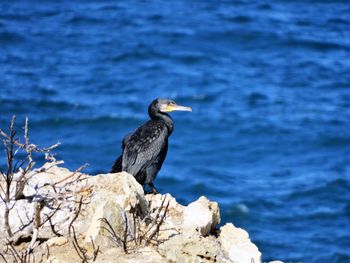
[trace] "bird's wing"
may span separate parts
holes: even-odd
[[[122,150],[124,150],[124,148],[128,141],[132,135],[132,133],[129,133],[123,138],[121,146]]]
[[[163,123],[155,121],[150,121],[145,124],[136,130],[134,134],[131,135],[126,144],[123,152],[123,156],[122,165],[123,171],[127,171],[131,174],[136,175],[139,171],[143,169],[155,160],[160,153],[163,148],[166,144],[168,133],[167,129]]]
[[[122,155],[120,155],[115,161],[110,172],[111,173],[117,173],[122,171]]]
[[[110,172],[113,173],[117,173],[122,171],[122,160],[123,152],[115,161]],[[133,133],[128,133],[123,139],[121,145],[122,152],[124,150],[125,146],[130,138],[132,134]]]

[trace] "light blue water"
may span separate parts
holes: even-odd
[[[120,152],[120,142],[123,136],[147,120],[147,106],[155,97],[167,97],[194,108],[192,113],[176,113],[172,115],[175,123],[167,159],[155,182],[161,192],[169,192],[183,203],[188,203],[203,195],[220,203],[224,223],[229,221],[248,230],[252,240],[256,242],[263,254],[263,260],[279,259],[289,262],[350,262],[350,178],[350,5],[348,1],[158,1],[147,1],[15,1],[1,1],[0,7],[0,128],[6,127],[12,114],[17,114],[19,128],[25,117],[29,115],[32,141],[45,146],[59,141],[63,144],[57,151],[58,158],[64,159],[66,168],[74,169],[87,162],[91,165],[86,171],[90,173],[107,172]],[[3,154],[0,160],[4,165]]]

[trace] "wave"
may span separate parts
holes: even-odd
[[[199,93],[191,95],[187,95],[176,93],[171,96],[174,100],[175,100],[179,102],[181,101],[184,103],[196,102],[200,102],[202,103],[215,101],[217,98],[218,97],[214,94],[211,94]]]
[[[257,106],[266,105],[269,99],[268,96],[260,92],[251,92],[247,97],[248,102],[250,106]]]
[[[186,64],[190,64],[201,63],[205,61],[209,61],[210,59],[208,55],[201,52],[188,51],[186,52],[182,51],[180,52],[173,52],[170,54],[170,58],[173,58],[174,60],[178,60]]]
[[[350,262],[350,253],[345,250],[331,249],[336,251],[329,251],[329,252],[325,250],[316,256],[313,257],[312,263],[326,262],[333,263],[341,263]],[[334,240],[330,241],[331,242]]]
[[[234,205],[229,208],[227,208],[224,210],[227,215],[231,217],[244,216],[250,213],[250,209],[246,204],[242,203],[239,203]]]
[[[331,41],[323,41],[311,39],[299,38],[291,38],[283,41],[283,42],[286,46],[294,48],[299,47],[316,50],[322,51],[343,50],[348,51],[350,50],[350,46],[345,44],[333,42]]]
[[[5,45],[5,44],[9,45],[22,43],[26,41],[27,39],[24,35],[17,33],[9,31],[2,31],[4,32],[0,32],[0,43]]]
[[[225,21],[226,20],[230,22],[241,24],[244,24],[252,22],[254,20],[250,17],[245,15],[235,15],[237,16],[225,17]]]
[[[342,43],[340,39],[338,43],[334,41],[328,39],[323,41],[323,40],[309,38],[297,37],[290,37],[284,32],[280,33],[273,31],[269,28],[258,29],[252,28],[244,31],[239,28],[232,29],[224,29],[208,31],[202,31],[198,36],[208,41],[215,39],[217,41],[221,41],[226,43],[238,45],[244,43],[246,47],[250,46],[254,48],[264,46],[280,48],[282,47],[294,49],[298,48],[313,49],[311,50],[326,51],[341,50],[350,51],[350,46],[346,43]]]
[[[164,20],[165,16],[164,16],[160,14],[153,14],[149,16],[148,17],[148,18],[150,21],[157,22]]]
[[[80,107],[81,108],[87,108],[88,106],[86,105],[70,103],[71,102],[56,100],[47,100],[43,99],[27,98],[0,98],[0,103],[3,105],[20,105],[24,106],[27,105],[31,108],[35,109],[39,109],[54,108],[62,110],[66,110],[67,109]],[[46,93],[55,94],[55,91],[52,91],[44,89],[42,92]]]
[[[67,23],[79,25],[82,24],[100,24],[105,22],[106,20],[103,18],[98,18],[90,16],[78,15],[74,15],[67,19],[66,22]]]
[[[121,9],[124,9],[118,4],[120,3],[112,3],[114,4],[109,3],[105,4],[107,3],[100,3],[102,4],[98,7],[96,9],[100,11],[117,11]]]
[[[347,180],[342,178],[338,178],[328,182],[321,184],[317,186],[313,186],[313,185],[306,189],[302,190],[299,189],[294,191],[287,196],[288,201],[289,200],[293,200],[306,197],[311,198],[316,198],[324,196],[327,196],[327,198],[337,198],[333,200],[336,200],[342,197],[338,194],[341,193],[349,193],[350,191],[350,182]]]
[[[26,21],[30,19],[30,18],[31,17],[26,14],[20,14],[2,13],[4,14],[0,14],[0,19],[4,20],[7,21],[5,20],[21,21]]]
[[[107,58],[113,62],[122,62],[130,60],[153,60],[151,59],[163,60],[178,61],[185,64],[199,64],[205,61],[210,61],[210,57],[204,53],[192,51],[188,51],[184,52],[184,51],[167,52],[159,50],[153,48],[142,44],[139,44],[132,49],[133,50],[128,49],[121,52],[117,54],[111,56]]]
[[[151,49],[145,49],[141,47],[136,47],[138,48],[134,48],[134,50],[121,52],[119,54],[113,55],[108,58],[113,62],[122,62],[128,60],[143,60],[147,59],[156,58],[155,57],[159,59],[169,57],[165,54]]]
[[[343,136],[337,135],[339,136],[334,135],[332,136],[324,136],[319,139],[319,144],[324,147],[338,147],[343,146],[350,145],[350,137]]]
[[[61,116],[54,118],[45,118],[33,120],[32,124],[45,126],[58,125],[64,127],[72,125],[92,125],[95,127],[100,127],[97,125],[105,124],[122,125],[135,124],[139,124],[140,121],[143,121],[135,116],[110,115],[90,116],[86,116],[82,117],[71,115],[73,116]]]
[[[349,25],[349,20],[348,20],[341,18],[331,18],[326,21],[329,23],[336,24],[345,25]]]
[[[17,21],[15,22],[22,21],[20,22],[26,21],[30,21],[35,17],[36,19],[41,18],[45,18],[55,16],[59,14],[59,10],[53,10],[55,9],[49,10],[41,10],[37,9],[35,10],[26,10],[25,12],[21,12],[5,13],[0,14],[0,19],[2,19],[5,21],[9,21],[7,20],[13,21]]]

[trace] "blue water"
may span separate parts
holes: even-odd
[[[58,159],[64,159],[66,168],[74,169],[87,162],[91,165],[85,171],[93,174],[108,171],[120,151],[121,138],[147,120],[147,106],[155,97],[166,97],[193,108],[193,113],[174,113],[175,130],[170,140],[170,146],[167,159],[155,182],[161,192],[169,192],[185,205],[203,195],[220,203],[223,223],[230,221],[247,230],[262,252],[264,261],[278,259],[290,262],[350,262],[350,10],[349,1],[244,1],[124,1],[96,1],[1,1],[0,7],[0,128],[6,127],[12,114],[17,115],[17,124],[20,128],[26,115],[30,120],[30,134],[32,141],[44,146],[60,141],[63,145],[56,151]],[[0,160],[3,166],[5,159],[3,154]]]

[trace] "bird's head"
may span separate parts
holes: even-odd
[[[149,111],[156,112],[166,113],[176,111],[192,111],[192,108],[190,107],[178,105],[175,102],[175,101],[167,99],[160,99],[158,98],[153,101],[149,107]]]

